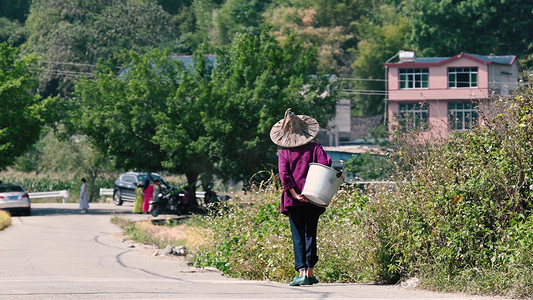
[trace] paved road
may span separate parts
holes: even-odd
[[[120,238],[120,229],[109,221],[114,214],[130,218],[151,218],[146,215],[133,215],[129,213],[132,207],[126,203],[123,207],[117,207],[112,204],[92,204],[89,214],[80,214],[76,204],[33,204],[33,216],[23,217],[13,217],[13,225],[0,232],[0,299],[208,299],[260,299],[287,299],[291,298],[320,299],[350,298],[356,299],[499,299],[453,294],[444,294],[405,289],[399,286],[381,286],[366,284],[322,284],[306,287],[290,287],[286,284],[261,281],[252,281],[226,278],[217,271],[191,269],[183,259],[154,257],[145,249]]]

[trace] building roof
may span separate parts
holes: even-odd
[[[430,66],[441,65],[460,58],[468,58],[479,62],[485,64],[493,64],[512,65],[516,60],[516,55],[482,55],[465,53],[461,53],[451,57],[415,57],[413,62],[405,62],[385,63],[384,66]]]
[[[382,150],[379,146],[375,145],[356,145],[354,146],[344,146],[330,147],[324,146],[323,149],[327,152],[349,153],[350,154],[360,154],[369,152],[370,154],[381,155],[386,155],[386,152]]]

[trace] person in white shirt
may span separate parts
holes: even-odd
[[[85,178],[82,178],[81,180],[82,182],[80,190],[80,197],[79,197],[81,213],[85,213],[87,212],[89,208],[88,199],[88,195],[86,182]]]

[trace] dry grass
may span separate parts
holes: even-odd
[[[11,217],[9,213],[5,211],[0,210],[0,230],[2,230],[5,228],[9,227],[11,224]]]
[[[174,244],[184,244],[187,240],[187,234],[188,228],[184,225],[178,225],[173,227],[156,225],[149,221],[135,222],[135,228],[140,231],[141,231],[150,236],[156,240],[163,243]]]
[[[207,229],[199,228],[184,224],[173,224],[169,221],[170,226],[156,225],[149,221],[132,222],[132,221],[118,217],[114,217],[112,222],[125,230],[127,238],[140,243],[155,243],[160,247],[164,247],[167,245],[185,245],[189,251],[196,251],[201,247],[212,243],[212,233]]]

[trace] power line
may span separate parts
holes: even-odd
[[[82,66],[91,67],[95,67],[98,65],[90,64],[80,63],[66,62],[48,61],[38,61],[38,63],[50,64],[59,65],[69,65]]]
[[[338,78],[338,80],[345,81],[378,81],[383,82],[388,80],[385,79],[374,79],[354,78]]]
[[[43,73],[55,75],[60,75],[76,77],[83,76],[93,77],[93,73],[87,72],[80,72],[64,70],[56,70],[46,69],[40,71]]]

